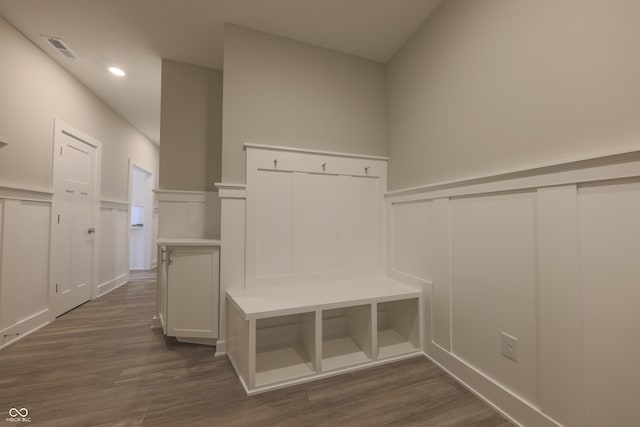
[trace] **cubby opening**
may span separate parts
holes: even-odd
[[[378,341],[378,359],[382,359],[406,354],[417,351],[420,348],[418,298],[394,301],[378,304],[377,314],[378,332],[377,343]]]
[[[261,319],[256,320],[256,356],[255,387],[284,381],[309,375],[315,373],[315,312]]]
[[[372,361],[372,346],[371,305],[365,305],[336,309],[324,310],[322,314],[322,371],[329,371]]]

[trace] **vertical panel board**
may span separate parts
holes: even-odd
[[[159,204],[159,237],[170,238],[183,238],[188,235],[187,224],[187,219],[188,215],[187,210],[187,204],[183,202],[169,202],[161,201]]]
[[[340,270],[349,270],[358,269],[363,270],[380,268],[380,244],[379,240],[380,228],[380,199],[379,178],[344,176],[340,176],[339,225],[339,256]]]
[[[433,342],[447,350],[451,350],[451,298],[450,275],[450,203],[449,199],[437,199],[433,201],[432,231],[432,298],[431,329]]]
[[[189,238],[204,238],[207,233],[206,203],[198,202],[186,202],[187,210],[186,227],[187,231],[186,236]]]
[[[293,173],[293,269],[295,273],[310,273],[334,271],[338,271],[338,176],[307,173]]]
[[[640,285],[640,182],[619,182],[614,184],[580,188],[578,197],[580,244],[580,257],[583,315],[586,426],[629,426],[638,425],[638,403],[640,399],[640,371],[637,360],[640,353],[640,336],[638,332],[640,325]]]
[[[6,228],[4,212],[7,204],[12,202],[0,199],[0,331],[8,327],[15,322],[14,307],[10,300],[11,290],[6,279],[6,274],[4,273],[5,265],[7,261],[3,254],[10,249],[4,238],[5,234],[2,232]]]
[[[289,274],[292,270],[292,208],[293,174],[289,172],[265,171],[258,171],[256,181],[256,249],[256,277]]]
[[[482,372],[526,399],[535,402],[537,394],[537,345],[535,325],[535,229],[534,225],[535,193],[519,193],[451,200],[452,264],[452,349],[455,354]],[[518,363],[501,354],[501,331],[518,338]]]
[[[538,284],[539,368],[540,406],[543,411],[565,426],[581,425],[581,372],[579,286],[577,190],[575,185],[558,187],[542,188],[537,190]]]
[[[426,281],[431,281],[431,202],[419,201],[421,202],[398,203],[393,205],[393,270],[410,275]]]
[[[114,232],[112,224],[112,209],[108,208],[101,208],[99,212],[99,230],[100,236],[99,259],[99,284],[104,284],[115,278],[115,258],[116,254],[114,244]]]
[[[128,253],[127,230],[129,227],[128,211],[124,210],[113,210],[114,219],[113,217],[114,231],[114,248],[115,252],[114,254],[115,278],[120,277],[128,273]]]
[[[2,326],[8,326],[5,322],[16,323],[46,309],[48,305],[49,257],[50,204],[44,203],[10,200],[5,200],[2,270],[2,310],[12,307],[8,312],[10,319],[2,318]]]

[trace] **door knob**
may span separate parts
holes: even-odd
[[[92,234],[96,232],[94,231],[96,231],[94,227],[92,227],[88,229],[88,234]]]

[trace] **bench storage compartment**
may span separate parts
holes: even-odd
[[[421,291],[386,277],[374,277],[363,279],[347,280],[300,285],[239,290],[228,290],[227,295],[227,353],[248,394],[252,394],[316,379],[421,354]]]

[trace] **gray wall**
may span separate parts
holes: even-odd
[[[375,62],[227,24],[225,28],[223,126],[223,161],[222,180],[228,183],[245,183],[245,157],[242,146],[244,142],[375,155],[386,155],[386,134],[384,66]]]
[[[395,189],[461,178],[614,150],[635,147],[640,139],[640,56],[637,49],[640,36],[640,1],[579,1],[446,0],[388,64],[388,119],[389,189]]]
[[[162,64],[160,173],[159,185],[161,189],[203,191],[215,190],[214,182],[220,182],[221,176],[222,125],[222,71],[163,59]]]
[[[60,119],[103,143],[102,159],[101,198],[125,202],[128,200],[128,159],[157,172],[158,147],[139,132],[4,20],[0,18],[0,129],[0,136],[8,138],[10,144],[0,150],[0,185],[26,187],[51,191],[54,117]]]

